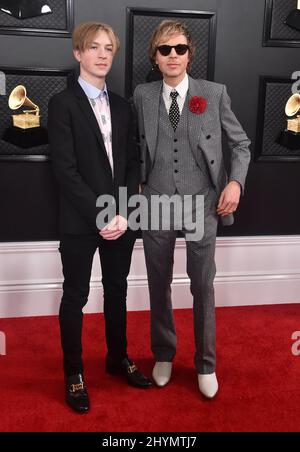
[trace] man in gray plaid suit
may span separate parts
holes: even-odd
[[[215,370],[216,366],[215,337],[215,304],[213,283],[216,272],[214,258],[218,217],[226,226],[233,223],[233,213],[237,208],[244,185],[250,158],[249,146],[250,142],[230,107],[230,100],[224,85],[192,78],[187,74],[195,52],[190,34],[185,25],[180,22],[165,20],[156,29],[151,40],[149,52],[152,63],[158,65],[164,80],[139,85],[134,92],[134,101],[138,116],[142,174],[143,193],[149,201],[154,195],[172,196],[176,194],[182,198],[188,195],[195,199],[197,194],[204,196],[204,233],[201,239],[187,240],[187,229],[183,226],[182,231],[186,239],[187,257],[187,272],[190,279],[193,298],[195,350],[195,363],[200,391],[206,397],[213,398],[219,389]],[[149,285],[151,312],[151,346],[156,362],[152,374],[157,386],[165,386],[171,378],[172,362],[176,352],[176,335],[173,317],[170,286],[172,281],[174,250],[177,232],[172,224],[168,230],[161,228],[142,231]],[[226,133],[231,155],[231,170],[228,178],[223,162],[221,136],[222,130]],[[194,202],[191,209],[196,209]]]

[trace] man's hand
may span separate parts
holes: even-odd
[[[123,217],[119,215],[117,215],[112,219],[110,223],[105,226],[99,233],[105,240],[116,240],[126,232],[128,225],[128,221]]]
[[[241,187],[239,183],[235,181],[230,181],[227,185],[222,192],[219,201],[218,205],[217,210],[218,215],[223,216],[221,217],[228,215],[236,211],[239,202],[241,191]]]

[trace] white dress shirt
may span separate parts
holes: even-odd
[[[111,168],[113,174],[113,165],[112,142],[112,135],[111,116],[107,86],[105,85],[103,90],[100,90],[96,87],[87,82],[80,77],[79,76],[78,81],[88,98],[92,107],[101,131],[107,154]]]
[[[170,96],[171,91],[177,91],[178,93],[177,102],[179,107],[180,115],[182,112],[183,108],[188,90],[189,86],[189,84],[188,75],[186,74],[184,78],[180,83],[180,84],[175,87],[172,87],[168,85],[163,80],[163,89],[162,93],[163,99],[168,113],[169,115],[169,111],[171,104],[172,100]]]

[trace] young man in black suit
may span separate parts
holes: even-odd
[[[59,183],[60,191],[60,215],[61,233],[60,250],[64,275],[63,294],[59,314],[66,386],[66,401],[75,411],[84,412],[89,411],[89,398],[83,376],[82,347],[81,343],[83,314],[82,309],[87,302],[93,257],[98,247],[102,270],[102,281],[104,292],[104,310],[107,348],[106,365],[107,372],[112,374],[117,373],[124,375],[130,384],[138,387],[147,388],[152,384],[137,368],[127,355],[126,326],[126,306],[127,282],[135,236],[134,232],[127,228],[127,219],[118,214],[104,227],[99,230],[96,225],[96,218],[99,210],[96,206],[96,201],[99,196],[108,194],[117,198],[119,187],[127,187],[128,196],[138,193],[139,171],[139,162],[133,132],[131,109],[127,101],[106,89],[106,77],[112,65],[114,56],[119,47],[119,40],[110,26],[94,22],[87,22],[78,26],[73,32],[73,49],[75,58],[80,64],[80,77],[71,87],[56,95],[50,100],[49,107],[48,125],[50,148],[54,171]]]

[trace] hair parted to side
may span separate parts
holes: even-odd
[[[189,70],[192,62],[195,55],[196,49],[193,43],[191,35],[186,25],[179,21],[166,19],[160,23],[153,33],[150,43],[148,52],[151,63],[155,66],[155,58],[158,46],[162,39],[166,39],[171,36],[177,34],[181,34],[185,36],[187,40],[187,44],[189,45],[189,55],[190,59],[189,64],[187,69]]]
[[[114,54],[119,50],[120,46],[120,41],[118,37],[110,25],[98,22],[94,22],[86,22],[82,23],[75,28],[73,32],[72,37],[73,50],[77,50],[82,51],[86,50],[93,41],[94,37],[99,31],[103,31],[107,33],[112,42],[113,46],[113,52]]]

